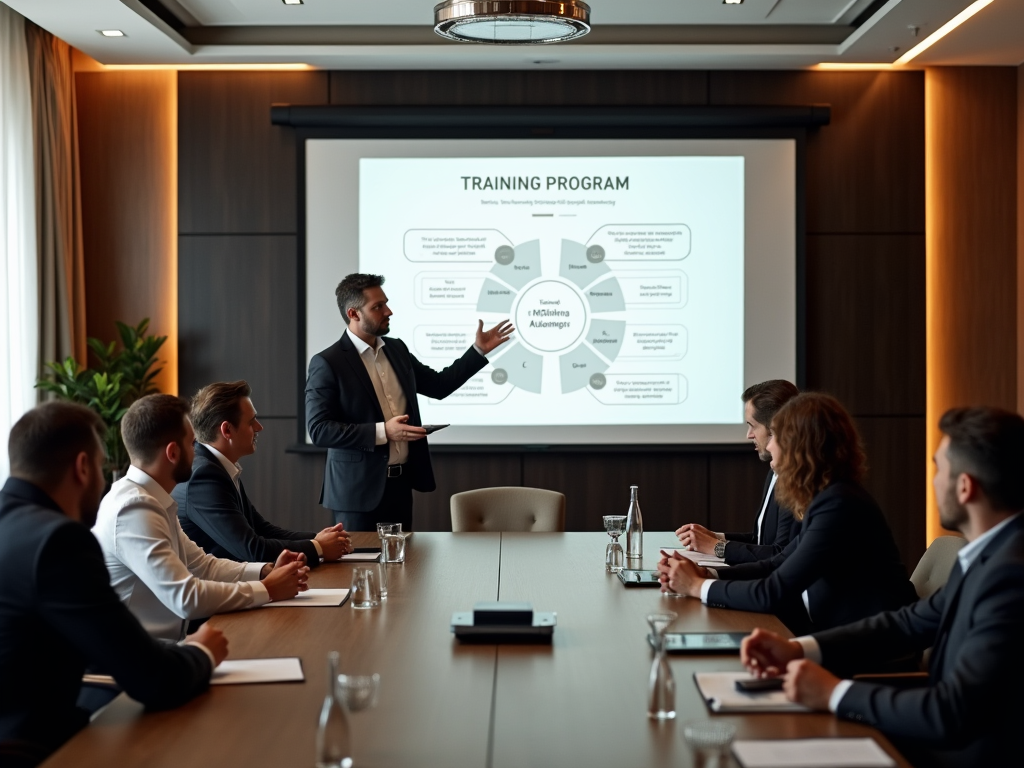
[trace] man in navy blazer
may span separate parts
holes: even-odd
[[[206,626],[178,645],[153,640],[112,589],[101,548],[89,529],[95,519],[104,488],[105,424],[90,409],[66,402],[51,402],[27,412],[10,432],[11,475],[0,492],[0,677],[5,695],[0,696],[0,764],[6,768],[25,768],[36,765],[89,722],[89,712],[79,704],[83,673],[89,666],[112,675],[128,695],[151,708],[176,707],[206,690],[213,668],[227,656],[227,642],[220,631]]]
[[[241,562],[275,561],[284,550],[303,552],[311,569],[326,561],[335,561],[352,551],[349,537],[340,524],[316,532],[286,530],[266,520],[249,500],[241,479],[242,469],[238,462],[242,457],[255,453],[259,433],[263,430],[250,397],[251,389],[245,381],[211,383],[197,392],[190,403],[190,417],[197,439],[190,480],[176,486],[171,494],[178,505],[178,517],[183,531],[208,554]]]
[[[479,321],[474,345],[440,373],[419,362],[400,339],[385,338],[392,313],[382,286],[384,277],[356,273],[348,275],[335,289],[339,309],[348,326],[338,342],[311,358],[305,392],[307,430],[314,444],[328,449],[320,501],[348,531],[375,530],[376,521],[401,523],[407,529],[412,527],[412,490],[431,491],[436,487],[417,401],[418,393],[438,400],[449,396],[486,365],[486,355],[506,340],[514,329],[506,320],[486,332]]]
[[[1024,653],[1024,501],[1024,417],[995,408],[961,408],[948,411],[939,422],[944,435],[934,457],[936,472],[933,482],[943,527],[961,532],[969,543],[961,549],[947,584],[928,599],[848,625],[790,641],[759,629],[743,642],[742,659],[755,675],[786,675],[785,690],[791,700],[875,727],[885,733],[915,765],[964,766],[1020,764],[1020,727],[1024,719]],[[887,662],[931,647],[927,685],[910,689],[839,678],[882,668]]]
[[[698,524],[686,524],[677,529],[676,534],[682,544],[695,551],[724,558],[727,565],[735,565],[769,559],[781,553],[800,531],[800,524],[788,509],[779,506],[774,493],[776,478],[774,471],[769,469],[758,506],[753,531],[715,533]],[[786,380],[769,380],[748,387],[741,396],[747,428],[746,438],[751,441],[761,461],[767,463],[773,458],[767,448],[772,418],[786,402],[799,394],[797,387]]]

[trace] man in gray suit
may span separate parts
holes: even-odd
[[[851,624],[790,641],[760,629],[744,640],[741,658],[754,675],[786,675],[785,690],[790,700],[877,728],[889,737],[914,765],[952,766],[1007,765],[1020,763],[1019,727],[1024,720],[1024,654],[1024,515],[1024,417],[995,408],[961,408],[948,411],[939,422],[944,435],[934,457],[936,469],[934,485],[943,527],[961,532],[968,542],[959,552],[947,584],[930,598]],[[922,686],[911,689],[839,678],[883,669],[885,663],[926,649],[930,647],[929,674]]]
[[[348,326],[337,343],[311,358],[305,392],[307,428],[314,444],[328,449],[320,503],[334,512],[335,521],[349,531],[375,530],[376,521],[400,522],[408,530],[412,525],[412,490],[431,491],[436,488],[416,396],[422,394],[435,399],[446,398],[486,365],[486,354],[505,342],[514,329],[506,320],[486,332],[479,320],[474,346],[440,373],[419,362],[399,338],[384,340],[392,313],[382,286],[384,277],[356,273],[348,275],[335,289],[339,309]]]

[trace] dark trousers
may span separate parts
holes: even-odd
[[[413,503],[412,492],[408,477],[403,475],[387,479],[383,496],[375,509],[367,512],[357,512],[332,510],[335,523],[343,523],[346,531],[376,531],[376,524],[380,522],[401,523],[404,531],[412,531],[412,513]]]

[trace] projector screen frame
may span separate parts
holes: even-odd
[[[359,107],[274,105],[271,109],[272,124],[294,128],[296,152],[297,226],[297,308],[306,307],[306,141],[313,139],[552,139],[787,139],[795,141],[795,173],[796,385],[803,389],[806,377],[806,146],[807,133],[830,123],[830,107],[821,105],[770,107],[672,107],[608,108],[586,107]],[[747,443],[738,431],[736,443],[660,443],[656,445],[499,445],[459,444],[431,445],[433,451],[456,452],[468,449],[513,452],[586,449],[591,451],[632,450],[728,450]],[[289,451],[317,454],[326,450],[306,443],[304,390],[306,374],[306,311],[300,311],[297,320],[296,366],[297,376],[297,442]]]

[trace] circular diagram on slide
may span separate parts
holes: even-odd
[[[484,280],[477,302],[477,311],[501,313],[511,317],[516,329],[517,340],[509,343],[494,364],[492,379],[497,384],[509,383],[526,391],[541,394],[545,362],[558,365],[561,393],[568,393],[587,387],[599,390],[605,386],[605,372],[621,351],[627,323],[615,316],[626,309],[622,288],[605,260],[605,250],[599,245],[588,246],[574,241],[562,240],[558,275],[542,275],[540,240],[533,240],[514,247],[505,245],[496,249],[490,276]]]

